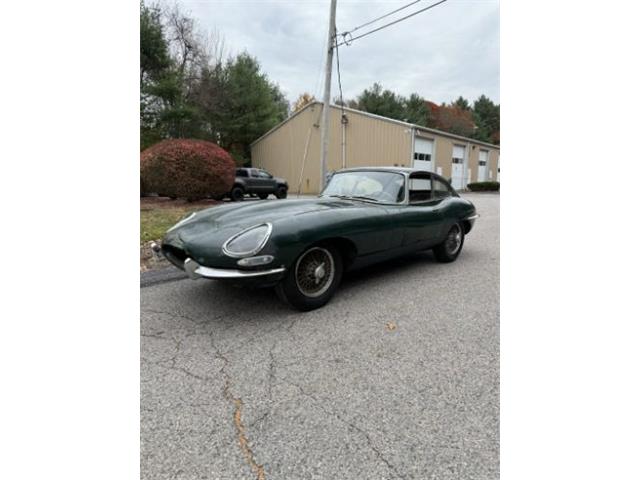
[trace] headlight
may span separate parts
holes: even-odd
[[[196,215],[196,212],[192,212],[192,213],[188,215],[182,219],[177,223],[173,226],[166,231],[169,232],[177,228],[185,223],[191,219]]]
[[[251,227],[242,231],[228,239],[224,244],[222,248],[224,254],[231,257],[240,258],[254,255],[262,249],[268,240],[272,230],[272,224],[266,223]]]

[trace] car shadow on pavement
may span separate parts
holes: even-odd
[[[276,321],[282,319],[289,320],[291,316],[306,315],[313,312],[300,312],[285,304],[277,295],[274,288],[256,288],[238,287],[222,282],[199,281],[193,284],[194,288],[187,288],[181,295],[181,301],[186,305],[197,305],[217,312],[240,321],[254,322],[257,318],[260,322]],[[374,282],[385,281],[385,277],[391,277],[406,270],[410,270],[437,263],[430,250],[411,254],[392,260],[346,273],[336,293],[336,298],[346,291],[364,288],[369,284]],[[241,308],[242,315],[237,315]]]
[[[401,257],[383,262],[345,273],[342,282],[341,287],[353,284],[364,283],[369,279],[381,278],[412,267],[438,263],[430,250],[412,253]]]

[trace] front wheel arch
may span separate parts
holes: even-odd
[[[288,270],[286,275],[275,287],[276,292],[282,300],[300,311],[307,311],[322,307],[331,299],[340,284],[344,268],[341,253],[333,244],[317,243],[304,248]],[[309,286],[313,287],[313,281],[308,284],[307,268],[298,262],[308,259],[311,251],[324,250],[325,257],[329,257],[331,269],[325,273],[324,260],[320,265],[316,282],[322,281],[320,275],[327,279],[330,283],[326,285],[326,290],[319,291],[316,297],[304,292],[304,284],[298,283],[301,278]],[[314,264],[310,264],[312,275]],[[302,272],[302,277],[298,274]]]
[[[334,248],[340,253],[345,271],[347,270],[355,260],[357,256],[357,248],[354,242],[344,237],[329,237],[318,241],[307,244],[296,253],[295,257],[296,259],[305,251],[313,247],[330,246]]]

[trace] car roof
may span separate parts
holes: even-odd
[[[404,175],[409,176],[414,173],[425,173],[431,175],[433,178],[441,180],[450,185],[449,180],[445,179],[443,176],[431,171],[416,168],[408,167],[400,167],[378,166],[373,167],[358,167],[348,168],[337,170],[333,173],[349,172],[368,171],[375,171],[392,172],[399,173]]]
[[[337,170],[333,173],[345,172],[370,171],[381,171],[401,173],[405,174],[418,173],[428,173],[438,177],[443,178],[436,173],[421,169],[408,167],[400,167],[378,166],[373,167],[358,167],[348,168]]]

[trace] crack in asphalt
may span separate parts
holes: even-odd
[[[213,318],[208,318],[203,321],[198,321],[185,314],[168,311],[161,310],[157,310],[146,308],[141,308],[141,313],[149,313],[153,314],[166,315],[174,319],[183,319],[188,321],[199,327],[206,325],[212,321],[223,319],[224,315],[219,315]]]
[[[241,452],[250,468],[255,472],[257,480],[266,480],[263,464],[256,463],[254,453],[249,444],[242,418],[242,413],[243,403],[242,398],[234,396],[231,390],[232,379],[226,370],[230,362],[224,355],[219,352],[214,345],[216,357],[223,361],[223,365],[220,372],[224,379],[223,394],[224,398],[230,402],[233,406],[233,422]],[[216,379],[205,375],[200,375],[192,372],[188,369],[183,367],[175,366],[176,359],[180,352],[181,342],[175,339],[171,339],[176,342],[176,353],[172,358],[158,362],[149,360],[141,357],[141,361],[152,364],[164,369],[175,371],[208,384],[215,384]],[[171,362],[170,366],[162,362]],[[199,409],[203,404],[196,404]],[[186,402],[184,402],[190,405],[197,406]]]
[[[270,404],[272,401],[272,390],[273,384],[276,380],[275,373],[275,362],[276,362],[274,354],[274,350],[276,345],[277,345],[277,341],[272,344],[272,345],[269,351],[269,360],[270,358],[268,373],[268,383],[267,381],[268,389],[268,397]]]
[[[223,376],[225,381],[223,389],[224,397],[233,404],[234,408],[233,418],[240,448],[251,470],[255,472],[257,480],[266,480],[264,466],[256,461],[254,453],[250,446],[246,433],[245,427],[242,420],[242,409],[244,405],[241,397],[235,397],[231,390],[231,376],[227,373],[226,368],[229,364],[229,360],[223,355],[217,352],[217,356],[224,362],[223,366],[220,371]]]
[[[361,434],[366,440],[369,447],[397,478],[404,480],[405,477],[397,471],[397,469],[384,455],[375,445],[369,433],[352,422],[345,419],[339,414],[336,412],[324,407],[321,401],[319,400],[313,395],[305,391],[301,386],[286,379],[279,379],[296,388],[305,396],[311,399],[325,414],[333,416],[353,430],[354,430]]]
[[[241,397],[235,396],[232,390],[232,378],[227,370],[230,362],[226,355],[230,354],[250,345],[258,339],[264,338],[266,332],[257,332],[235,347],[223,352],[219,349],[214,340],[215,330],[207,327],[213,322],[221,320],[222,316],[204,321],[198,321],[185,314],[166,311],[143,308],[141,312],[160,315],[166,315],[173,319],[183,319],[195,325],[195,330],[188,332],[185,336],[200,335],[208,335],[216,357],[224,363],[220,371],[223,378],[223,396],[233,407],[233,422],[239,446],[246,463],[255,474],[257,480],[265,480],[266,476],[263,464],[258,463],[246,432],[247,428],[244,424],[242,415],[244,403]],[[183,340],[174,336],[164,336],[164,331],[151,333],[143,332],[141,336],[150,339],[171,340],[175,345],[174,355],[162,360],[154,361],[141,357],[141,361],[155,365],[161,368],[178,372],[202,382],[213,384],[217,380],[209,376],[197,374],[186,368],[176,365],[177,359],[181,352]],[[277,379],[275,374],[276,366],[276,360],[274,351],[280,340],[276,339],[269,350],[268,385],[268,396],[270,403],[273,399],[272,388]],[[289,334],[300,318],[294,318],[283,327],[281,323],[268,330],[267,335],[282,329]],[[352,424],[351,427],[366,436],[369,443],[379,457],[385,461],[391,470],[395,471],[394,467],[386,461],[380,452],[371,444],[371,440],[366,433]],[[271,413],[270,409],[251,423],[248,427],[250,428],[262,421]],[[196,406],[201,409],[201,404]],[[226,325],[223,320],[222,325]],[[349,423],[340,418],[345,423]]]

